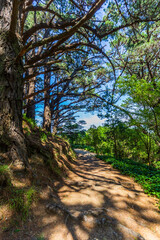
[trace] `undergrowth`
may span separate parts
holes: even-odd
[[[3,165],[1,166],[0,167],[0,186],[5,186],[6,184],[6,186],[10,184],[11,183],[10,170],[8,166],[9,165]]]
[[[47,136],[45,132],[40,132],[40,139],[42,142],[46,142],[47,140]]]
[[[23,120],[24,120],[28,123],[29,123],[32,128],[34,129],[37,125],[35,120],[27,117],[26,114],[23,114]]]
[[[1,166],[0,167],[0,172],[1,174],[7,171],[9,171],[8,165],[3,165]]]
[[[115,168],[119,169],[122,174],[128,175],[134,178],[136,182],[140,183],[142,186],[146,194],[147,193],[149,195],[153,195],[157,197],[160,200],[160,170],[159,170],[154,167],[148,166],[144,164],[136,162],[132,160],[128,159],[116,159],[112,157],[103,156],[101,155],[97,155],[98,158],[110,164]],[[160,208],[160,201],[159,202],[159,210]]]
[[[39,165],[45,171],[51,170],[53,178],[60,178],[67,173],[67,167],[66,159],[71,162],[74,158],[74,153],[70,147],[69,143],[61,138],[54,136],[43,129],[37,126],[35,121],[26,117],[25,113],[23,116],[23,128],[26,139],[27,146],[30,159],[29,163],[31,164],[32,169],[36,172],[40,173]],[[38,199],[38,192],[35,187],[31,183],[30,187],[27,186],[23,187],[17,187],[17,181],[21,182],[16,171],[16,167],[9,162],[10,165],[4,165],[1,160],[0,169],[0,190],[3,189],[2,194],[0,194],[0,206],[5,204],[11,208],[13,212],[17,214],[22,220],[26,220],[30,213],[30,210],[33,202],[36,202]],[[40,157],[40,162],[34,162],[33,156],[37,155],[39,159]],[[26,178],[30,178],[28,174]],[[22,176],[23,172],[19,175]],[[61,159],[61,165],[59,163]],[[43,178],[42,180],[42,186],[43,184]],[[64,167],[66,163],[66,168]]]
[[[37,196],[37,192],[34,187],[30,187],[30,188],[26,190],[24,189],[20,189],[12,188],[11,186],[10,191],[10,195],[9,204],[10,208],[14,210],[16,212],[20,214],[23,220],[24,220],[28,217],[30,208],[31,208],[32,202],[36,200]]]

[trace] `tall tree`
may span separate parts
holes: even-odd
[[[124,1],[117,2],[113,0],[106,10],[105,20],[98,20],[96,13],[105,2],[105,0],[85,1],[80,1],[78,4],[73,1],[46,0],[42,1],[26,0],[22,1],[16,0],[0,0],[0,27],[1,31],[0,38],[0,72],[1,76],[0,89],[0,142],[1,146],[11,153],[10,157],[14,160],[18,159],[27,165],[27,152],[25,144],[25,139],[22,132],[22,108],[24,80],[23,76],[25,71],[30,68],[34,67],[34,74],[27,76],[28,80],[44,73],[43,66],[50,65],[52,70],[57,62],[61,60],[65,52],[74,51],[84,51],[83,47],[91,48],[102,53],[103,43],[101,46],[101,39],[106,39],[109,35],[114,33],[121,29],[143,22],[157,21],[159,18],[159,8],[156,0],[140,1]],[[36,54],[25,62],[24,56],[32,51]],[[40,91],[32,93],[24,97],[27,99],[38,95]],[[46,29],[50,29],[50,37],[45,36]],[[36,12],[36,24],[33,20],[34,16],[33,12]],[[116,10],[120,17],[114,18]],[[43,92],[49,90],[45,88],[40,90]],[[109,62],[111,63],[110,58],[107,56]],[[33,38],[36,34],[37,38]],[[124,15],[124,8],[126,11]]]
[[[44,92],[44,109],[43,124],[43,128],[50,132],[51,132],[51,111],[50,94],[50,90],[49,86],[50,88],[51,77],[51,73],[52,72],[48,71],[50,67],[46,66],[45,69],[46,69],[46,73],[44,75],[44,88],[47,88],[48,90]]]
[[[101,0],[90,6],[92,8],[76,22],[73,25],[69,30],[54,36],[35,42],[30,42],[27,40],[40,29],[44,29],[49,27],[54,28],[55,24],[51,23],[54,18],[55,14],[59,16],[63,19],[60,15],[53,10],[48,8],[53,1],[46,2],[46,6],[44,8],[42,3],[35,5],[33,0],[28,0],[21,2],[17,0],[0,0],[0,27],[1,31],[0,38],[0,68],[1,80],[0,87],[1,85],[0,100],[0,145],[7,151],[9,150],[11,159],[20,161],[27,165],[28,165],[27,156],[27,151],[24,137],[22,131],[22,111],[23,91],[24,81],[22,76],[23,72],[22,56],[27,52],[28,52],[36,47],[43,46],[47,43],[54,43],[50,49],[47,48],[34,56],[27,63],[29,69],[33,63],[35,68],[37,63],[44,65],[43,62],[39,63],[39,61],[44,59],[55,53],[59,46],[67,40],[88,20],[92,17],[97,10],[101,7],[105,0]],[[44,11],[47,13],[52,12],[52,19],[48,22],[34,25],[24,32],[24,24],[28,14],[31,11]],[[64,19],[62,25],[65,25]],[[59,28],[58,24],[55,28]],[[64,30],[65,26],[63,26]]]
[[[10,157],[14,161],[18,160],[23,161],[27,166],[27,151],[24,137],[22,133],[22,108],[23,88],[24,84],[22,76],[23,70],[22,60],[18,56],[21,50],[21,37],[18,35],[19,31],[19,26],[17,27],[19,21],[20,7],[20,2],[17,0],[13,1],[9,0],[1,0],[0,3],[0,67],[0,73],[1,77],[0,84],[0,143],[1,149],[8,151],[9,149]]]

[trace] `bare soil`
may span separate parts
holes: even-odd
[[[40,199],[37,204],[33,205],[32,213],[27,222],[23,223],[17,223],[10,220],[15,217],[6,212],[5,217],[10,219],[9,224],[5,229],[4,224],[0,230],[0,240],[8,240],[12,239],[17,240],[102,240],[136,240],[134,239],[156,240],[160,240],[160,213],[156,205],[157,201],[155,198],[146,195],[140,185],[134,182],[132,178],[122,175],[119,171],[114,169],[109,165],[98,159],[96,159],[94,154],[80,149],[76,149],[77,159],[73,165],[73,169],[69,171],[69,176],[62,181],[54,180],[49,175],[43,176],[44,182],[40,194]]]

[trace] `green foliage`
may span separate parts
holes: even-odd
[[[38,235],[36,239],[39,240],[45,240],[45,238],[43,234],[40,234],[39,237]]]
[[[123,123],[118,121],[112,124],[101,127],[96,128],[92,127],[82,134],[77,134],[77,137],[73,139],[73,134],[72,137],[72,144],[73,148],[81,148],[99,154],[104,154],[108,156],[112,156],[116,158],[127,158],[132,159],[136,161],[146,163],[150,165],[158,165],[159,157],[159,148],[149,132],[149,135],[143,133],[137,128],[130,127]]]
[[[23,129],[26,133],[26,134],[28,137],[31,133],[30,129],[28,127],[24,127]]]
[[[0,167],[0,174],[3,174],[9,172],[9,168],[8,165],[3,165],[1,166]]]
[[[61,169],[58,167],[54,167],[54,172],[59,176],[63,175],[62,174]]]
[[[32,128],[33,130],[36,126],[36,121],[34,119],[28,118],[27,118],[26,114],[23,114],[23,118]]]
[[[66,123],[63,127],[63,130],[61,134],[67,141],[67,137],[72,145],[73,143],[74,145],[74,140],[77,139],[81,140],[81,136],[84,135],[83,125],[86,124],[85,121],[80,121],[77,123],[76,124],[75,119],[71,120],[67,122]]]
[[[9,200],[9,204],[12,209],[21,214],[23,220],[25,220],[28,215],[29,215],[29,211],[32,203],[36,198],[37,191],[32,187],[27,190],[21,189],[16,189],[11,187],[11,196]]]
[[[151,167],[141,163],[138,163],[132,160],[128,159],[116,159],[112,157],[102,156],[96,156],[99,158],[110,164],[115,168],[119,169],[122,174],[128,175],[134,178],[135,180],[136,181],[141,184],[147,194],[156,196],[156,197],[160,199],[160,170],[158,170],[154,167]]]
[[[17,233],[21,231],[20,229],[16,229],[15,228],[14,233]]]
[[[154,142],[160,142],[160,132],[159,128],[160,122],[160,105],[159,98],[160,86],[159,69],[156,67],[159,66],[159,53],[159,49],[158,42],[157,31],[159,31],[159,22],[150,22],[146,23],[145,22],[136,25],[136,32],[132,29],[128,29],[121,34],[117,34],[111,42],[110,45],[112,49],[111,50],[115,55],[116,70],[121,71],[118,66],[124,66],[124,61],[126,65],[123,73],[117,78],[116,83],[116,91],[117,95],[122,94],[123,98],[121,102],[121,105],[124,110],[129,111],[131,117],[128,122],[130,126],[136,126],[142,132],[154,139]],[[154,8],[151,1],[144,1],[144,3],[147,2]],[[138,6],[136,6],[136,11],[138,10]],[[147,11],[149,14],[149,9]],[[145,143],[147,142],[145,138]]]
[[[10,174],[11,176],[10,170],[8,166],[9,165],[4,165],[0,166],[0,185],[6,185],[10,186],[11,184],[11,178]]]
[[[47,140],[47,136],[45,132],[41,131],[40,134],[40,139],[42,142],[46,142]]]

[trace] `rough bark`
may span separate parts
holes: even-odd
[[[7,151],[11,159],[16,162],[27,165],[27,150],[24,136],[22,130],[22,100],[23,90],[22,65],[21,61],[15,61],[17,55],[19,51],[20,47],[18,39],[15,35],[11,35],[8,31],[2,30],[0,36],[0,95],[0,150]]]
[[[50,98],[50,89],[44,93],[44,99],[45,97],[44,104],[44,109],[43,124],[43,128],[48,131],[51,132],[51,113]],[[51,74],[51,72],[47,72],[49,73],[44,74],[44,88],[46,88],[50,86]],[[47,65],[45,70],[47,71],[49,67]]]
[[[12,9],[13,5],[13,1],[11,0],[0,0],[0,29],[5,29],[3,30],[8,31],[10,29],[11,17]]]
[[[57,133],[59,121],[59,119],[57,115],[57,113],[55,116],[54,123],[52,131],[52,132],[55,136]]]
[[[26,115],[27,117],[35,120],[35,103],[34,105],[35,97],[33,96],[27,100],[27,110]],[[35,79],[36,81],[35,77],[31,79],[30,79],[28,83],[28,95],[29,95],[35,92]],[[31,68],[28,70],[29,74],[30,75],[34,73],[33,68]]]
[[[59,122],[59,103],[60,99],[58,97],[56,103],[54,103],[55,105],[55,111],[52,112],[52,119],[54,114],[54,116],[53,127],[52,132],[55,136],[57,133]],[[52,105],[52,110],[54,106],[53,107],[53,102]]]

